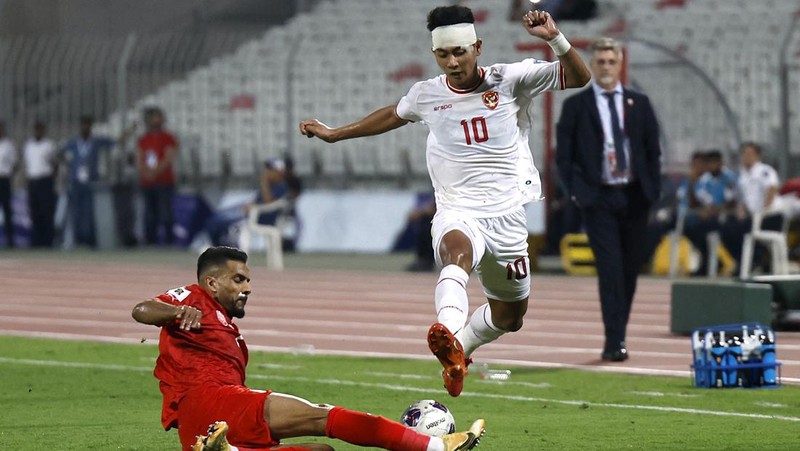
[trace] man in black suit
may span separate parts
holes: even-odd
[[[623,361],[629,358],[625,343],[626,329],[637,281],[638,272],[643,262],[649,208],[660,196],[660,160],[659,127],[648,97],[623,87],[620,82],[623,57],[620,44],[611,38],[600,38],[592,43],[591,69],[594,77],[590,88],[566,99],[557,128],[557,165],[563,186],[582,213],[589,242],[595,256],[599,282],[599,292],[606,339],[601,357],[607,361]]]

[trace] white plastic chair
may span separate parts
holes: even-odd
[[[716,278],[718,275],[718,251],[721,239],[721,234],[717,231],[713,231],[706,234],[707,250],[707,269],[709,278]]]
[[[282,223],[286,220],[280,213],[274,225],[259,224],[258,220],[259,216],[266,213],[285,210],[289,205],[288,201],[284,199],[280,199],[271,203],[254,205],[249,209],[247,219],[245,224],[241,229],[239,240],[240,248],[249,253],[252,243],[253,235],[260,235],[264,237],[266,242],[266,264],[268,269],[279,270],[283,270],[282,227]]]
[[[740,279],[745,279],[749,278],[751,272],[754,249],[757,242],[763,243],[769,247],[772,261],[772,273],[776,275],[783,275],[788,274],[789,270],[788,249],[786,237],[787,237],[789,218],[782,214],[782,229],[778,231],[761,230],[762,222],[765,216],[762,211],[753,215],[752,222],[752,230],[744,236],[740,274]]]
[[[675,228],[669,233],[670,245],[669,277],[674,278],[678,275],[679,269],[679,243],[684,231],[685,223],[688,212],[687,207],[679,206],[677,210],[677,218]],[[718,248],[720,244],[721,237],[719,231],[712,231],[706,234],[707,248],[707,266],[709,279],[718,277]]]
[[[679,204],[677,210],[677,215],[675,228],[669,233],[670,245],[669,278],[675,278],[678,274],[679,252],[679,243],[682,236],[686,217],[688,213],[687,208]]]

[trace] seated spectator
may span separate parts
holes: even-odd
[[[695,197],[695,185],[705,171],[705,153],[699,150],[692,153],[688,174],[674,178],[667,176],[662,182],[664,196],[652,208],[653,213],[649,219],[645,245],[647,261],[656,256],[656,252],[664,237],[677,227],[678,221],[692,221],[691,208],[698,206]]]
[[[725,245],[740,266],[741,262],[744,235],[752,230],[752,216],[757,213],[765,213],[760,227],[764,230],[781,230],[783,218],[778,207],[777,197],[779,186],[779,181],[777,173],[773,167],[762,162],[762,148],[754,142],[746,142],[740,146],[740,165],[735,213],[728,218],[721,228],[721,237]],[[763,251],[757,250],[756,254],[757,258]]]
[[[698,203],[695,197],[695,188],[697,183],[700,178],[706,171],[706,164],[705,153],[699,150],[693,152],[688,173],[686,177],[680,181],[676,191],[677,208],[681,208],[687,211],[697,207]]]
[[[426,272],[433,271],[435,267],[435,259],[432,244],[432,222],[436,209],[435,199],[431,196],[428,200],[420,205],[409,213],[408,219],[416,231],[415,256],[415,260],[407,266],[406,270],[413,272]]]
[[[266,225],[280,225],[283,239],[283,250],[288,251],[294,251],[298,231],[295,204],[302,190],[302,181],[295,175],[293,161],[289,156],[278,159],[271,159],[266,162],[260,178],[260,190],[254,204],[245,207],[249,209],[252,205],[267,204],[282,199],[287,200],[287,205],[280,209],[259,215],[258,223]]]
[[[260,176],[259,189],[253,202],[229,208],[216,212],[206,225],[207,232],[213,245],[227,245],[238,246],[239,229],[244,226],[249,210],[255,206],[268,204],[283,199],[287,200],[287,204],[280,209],[260,214],[258,220],[259,224],[274,225],[281,219],[281,224],[284,249],[289,251],[294,250],[297,233],[295,203],[302,189],[302,184],[299,178],[293,173],[293,162],[289,157],[280,159],[273,159],[266,161]]]
[[[265,162],[264,167],[260,176],[260,188],[257,196],[255,202],[247,206],[246,210],[255,205],[261,205],[268,204],[288,196],[289,189],[286,177],[287,172],[285,159],[272,159]],[[259,224],[270,225],[274,225],[281,211],[276,211],[260,214],[258,220]]]
[[[701,254],[700,265],[694,275],[708,275],[707,261],[708,250],[707,245],[707,235],[712,232],[719,231],[726,215],[733,210],[735,205],[737,186],[737,176],[733,171],[723,165],[722,153],[718,150],[711,150],[700,155],[700,165],[702,169],[702,173],[695,181],[692,194],[689,198],[690,209],[687,214],[684,226],[684,234]],[[696,177],[697,169],[692,169]]]

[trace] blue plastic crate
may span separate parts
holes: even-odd
[[[776,342],[775,333],[772,328],[756,323],[741,323],[704,327],[695,329],[691,336],[693,382],[697,388],[730,388],[734,387],[751,388],[773,388],[781,385],[781,363],[776,361]]]

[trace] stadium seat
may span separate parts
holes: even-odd
[[[782,222],[782,230],[778,231],[763,230],[761,227],[762,221],[765,215],[760,212],[753,215],[752,222],[752,230],[744,236],[740,271],[739,278],[746,281],[750,276],[753,260],[754,249],[756,243],[762,243],[768,246],[772,262],[771,267],[773,275],[784,275],[789,273],[788,247],[786,239],[787,235],[789,220],[784,216]]]
[[[417,79],[392,80],[391,74],[400,66],[416,63],[424,67],[423,79],[441,72],[429,54],[429,38],[425,30],[425,15],[432,5],[427,0],[365,0],[323,1],[307,12],[296,15],[281,26],[273,27],[229,54],[219,57],[158,89],[127,111],[138,119],[142,105],[159,104],[164,107],[175,133],[200,135],[204,172],[217,173],[221,134],[204,132],[210,128],[235,129],[238,118],[228,108],[232,96],[248,91],[255,97],[254,127],[260,129],[250,135],[232,132],[238,144],[230,150],[235,172],[242,169],[256,147],[258,158],[288,151],[297,156],[298,172],[307,175],[314,174],[316,154],[321,160],[322,175],[341,176],[347,161],[358,174],[378,176],[403,172],[406,159],[414,177],[426,175],[423,127],[411,126],[392,133],[402,139],[373,140],[367,145],[377,149],[368,165],[360,155],[370,153],[360,144],[344,152],[322,152],[323,146],[313,148],[297,136],[289,137],[298,121],[313,116],[337,124],[358,119],[373,109],[397,101]],[[629,52],[629,82],[649,94],[658,112],[665,135],[665,163],[685,161],[695,148],[735,146],[733,129],[738,128],[741,136],[765,143],[774,142],[774,131],[781,123],[779,103],[781,94],[777,81],[779,53],[762,51],[773,41],[787,33],[798,2],[779,0],[710,0],[677,2],[682,6],[658,9],[672,0],[616,0],[604,3],[599,18],[583,22],[564,21],[558,25],[571,40],[588,39],[602,34],[623,16]],[[483,65],[546,55],[516,51],[516,43],[530,40],[521,32],[518,21],[509,21],[510,1],[486,0],[470,6],[489,12],[478,33],[484,40]],[[700,76],[673,55],[633,42],[640,37],[664,46],[699,67],[724,95],[736,118],[729,123],[720,103]],[[544,152],[543,104],[535,104],[531,141],[537,164]],[[800,142],[800,114],[791,107],[792,142]],[[800,35],[794,33],[788,53],[794,56],[800,48]],[[800,90],[794,67],[790,91],[795,97]],[[553,116],[557,118],[564,95],[555,95]],[[109,116],[109,127],[118,127],[120,112]],[[390,59],[392,64],[375,64]]]
[[[265,225],[258,222],[259,216],[266,213],[285,210],[289,204],[283,199],[266,204],[252,205],[248,212],[248,216],[246,226],[241,228],[239,240],[239,245],[242,250],[249,253],[252,246],[254,235],[262,236],[266,241],[265,245],[266,249],[266,265],[268,269],[279,270],[283,270],[283,258],[282,237],[281,232],[283,223],[286,219],[279,215],[276,225]]]

